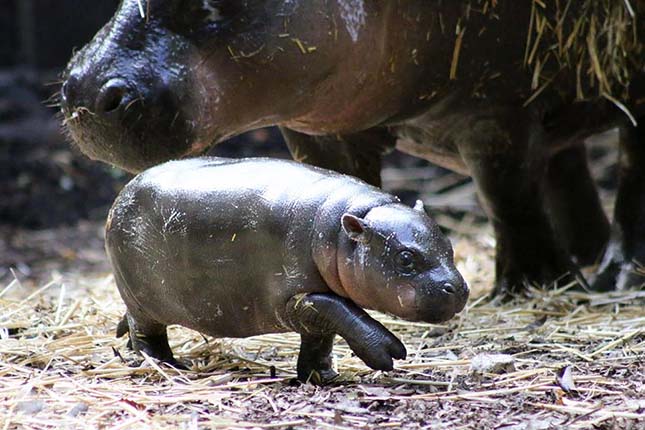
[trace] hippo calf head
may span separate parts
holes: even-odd
[[[454,265],[452,247],[435,222],[425,213],[422,203],[418,202],[414,209],[398,204],[391,204],[371,209],[363,219],[346,213],[342,219],[342,228],[354,243],[349,252],[340,253],[344,261],[339,262],[339,275],[346,294],[359,305],[395,315],[412,321],[439,322],[447,320],[463,309],[469,294],[469,290],[463,278]]]
[[[69,134],[84,153],[91,157],[131,171],[138,171],[166,160],[203,152],[212,144],[251,129],[276,124],[310,134],[328,134],[366,129],[399,112],[401,92],[414,92],[405,82],[415,82],[405,72],[420,74],[423,70],[415,64],[392,68],[390,59],[398,55],[401,32],[392,30],[393,22],[418,16],[417,9],[400,11],[394,2],[366,2],[362,0],[122,0],[115,15],[87,46],[78,52],[68,64],[61,93],[62,109]],[[409,2],[408,8],[416,7],[416,2]]]

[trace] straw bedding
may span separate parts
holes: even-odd
[[[114,328],[124,309],[110,274],[57,276],[49,282],[32,285],[15,280],[0,288],[0,429],[37,428],[360,428],[502,428],[506,429],[587,428],[643,428],[645,417],[645,292],[594,294],[563,290],[544,292],[531,290],[531,297],[506,304],[489,302],[483,293],[492,281],[492,237],[485,227],[479,233],[455,239],[458,265],[472,285],[474,297],[463,314],[443,325],[411,323],[380,315],[376,317],[400,337],[408,347],[408,360],[396,362],[396,371],[386,373],[370,371],[339,339],[335,348],[335,359],[342,378],[334,385],[322,388],[293,383],[299,341],[296,335],[269,335],[246,339],[212,339],[179,327],[170,327],[171,344],[177,357],[191,365],[192,371],[177,371],[126,350],[125,339],[114,339]]]

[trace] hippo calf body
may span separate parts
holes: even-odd
[[[406,352],[402,343],[362,309],[374,309],[414,321],[439,322],[450,318],[464,307],[469,289],[454,265],[451,245],[419,204],[413,209],[401,204],[397,198],[354,178],[318,168],[282,160],[202,158],[167,163],[141,173],[122,190],[110,213],[106,229],[106,248],[127,313],[118,330],[120,336],[128,329],[133,348],[165,361],[174,361],[166,336],[166,325],[177,324],[214,336],[239,337],[290,331],[301,333],[302,342],[298,365],[298,378],[322,383],[334,377],[330,356],[334,335],[341,335],[356,354],[374,369],[391,370],[394,359],[405,359]]]

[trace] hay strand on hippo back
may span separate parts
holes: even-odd
[[[574,73],[578,100],[585,100],[595,96],[608,96],[624,99],[629,98],[627,89],[634,70],[642,70],[645,65],[645,59],[643,55],[642,29],[637,26],[637,11],[642,13],[645,8],[645,2],[639,0],[632,6],[630,0],[621,1],[609,0],[586,0],[577,8],[570,1],[543,2],[534,0],[528,37],[525,64],[533,70],[533,89],[538,90],[542,85],[551,81],[561,72]]]
[[[645,66],[645,56],[643,50],[643,26],[638,26],[638,18],[645,10],[645,2],[641,0],[555,0],[525,0],[532,2],[523,63],[532,75],[531,88],[533,92],[527,100],[528,105],[557,79],[564,79],[568,84],[575,83],[577,100],[582,101],[602,96],[615,102],[629,100],[628,86],[635,70],[642,70]],[[480,11],[492,19],[499,19],[496,11],[500,5],[499,0],[479,0]]]

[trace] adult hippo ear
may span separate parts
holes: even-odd
[[[366,220],[348,213],[345,213],[341,219],[342,228],[349,238],[357,242],[363,243],[367,243],[370,241],[372,234],[372,230]]]
[[[415,210],[425,214],[426,213],[425,208],[425,206],[422,200],[418,199],[415,204],[413,208]]]

